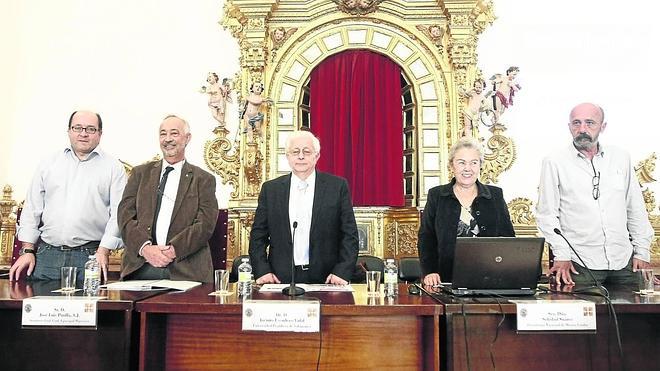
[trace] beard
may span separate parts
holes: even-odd
[[[589,134],[585,133],[580,133],[579,135],[574,138],[573,142],[575,147],[579,150],[586,150],[591,149],[594,145],[595,143],[594,138],[592,138]]]

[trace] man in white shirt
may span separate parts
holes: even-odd
[[[71,146],[42,161],[30,185],[18,227],[18,238],[22,243],[21,255],[10,269],[10,279],[16,280],[26,268],[26,273],[34,279],[59,280],[61,266],[78,266],[78,276],[82,277],[84,265],[90,255],[95,255],[107,280],[107,275],[109,251],[118,248],[122,245],[116,218],[117,209],[126,181],[125,171],[121,163],[98,148],[102,133],[102,119],[97,113],[86,111],[76,111],[69,117],[68,134]]]
[[[607,125],[602,108],[592,103],[583,103],[572,109],[568,126],[573,138],[573,143],[544,159],[541,174],[537,212],[538,227],[551,246],[555,259],[550,271],[558,284],[592,283],[589,270],[600,283],[637,283],[636,271],[650,266],[650,246],[653,235],[641,192],[629,154],[624,150],[611,146],[604,146],[597,141]],[[578,257],[556,231],[561,233],[571,243],[587,267],[582,266]]]

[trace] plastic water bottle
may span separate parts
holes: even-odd
[[[252,266],[250,265],[249,258],[242,258],[241,263],[238,268],[238,291],[239,295],[243,296],[247,296],[251,295],[252,289]]]
[[[83,285],[84,293],[88,295],[96,295],[98,291],[101,281],[101,269],[99,264],[94,255],[90,255],[88,260],[85,265],[84,274],[84,283]]]
[[[387,259],[384,269],[384,291],[385,297],[394,297],[398,296],[398,269],[394,260],[395,259]]]

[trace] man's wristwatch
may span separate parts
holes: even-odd
[[[21,256],[27,253],[35,255],[35,250],[32,248],[21,248],[19,251],[19,255],[21,255]]]

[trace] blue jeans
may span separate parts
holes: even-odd
[[[77,267],[77,281],[81,282],[84,275],[84,265],[89,259],[89,255],[94,255],[99,244],[90,244],[85,249],[79,250],[61,251],[58,246],[53,246],[42,241],[39,241],[36,253],[36,263],[35,268],[30,278],[34,280],[60,280],[61,276],[61,267],[68,266],[72,266]]]

